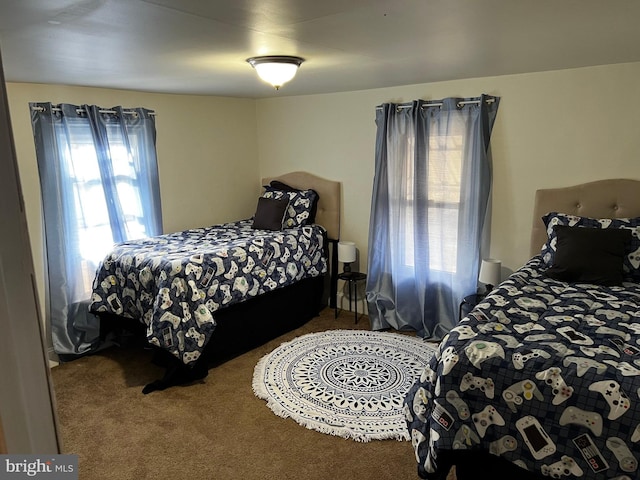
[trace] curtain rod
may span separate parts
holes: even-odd
[[[114,114],[118,112],[112,110],[99,110],[99,113],[106,114]],[[44,107],[32,107],[32,110],[37,111],[45,111]],[[83,108],[77,108],[75,113],[81,114],[86,112]],[[123,110],[123,114],[137,114],[137,112],[128,110]],[[56,112],[63,111],[59,107],[52,107],[52,112]],[[148,114],[154,116],[155,116],[155,111],[149,111]]]
[[[459,107],[469,104],[480,104],[481,100],[469,100],[465,101],[456,102],[456,106]],[[441,102],[436,103],[429,103],[421,105],[421,108],[434,107],[440,107],[444,104]],[[486,99],[486,103],[489,104],[496,102],[494,98],[490,97]],[[411,108],[414,106],[412,105],[398,105],[397,107],[398,109],[405,108]],[[382,106],[377,106],[376,109],[379,110],[383,108]]]

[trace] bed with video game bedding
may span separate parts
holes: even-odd
[[[565,478],[629,480],[639,478],[640,451],[640,182],[632,180],[605,180],[562,189],[547,189],[537,191],[531,247],[532,258],[493,290],[442,340],[438,351],[405,398],[405,411],[420,478],[444,479],[453,464],[459,479],[476,478],[481,471],[493,478]]]
[[[278,178],[264,180],[264,193],[259,197],[255,215],[249,219],[158,236],[119,244],[103,260],[96,273],[90,309],[102,318],[114,316],[141,322],[144,326],[147,342],[171,355],[183,371],[190,372],[198,364],[198,376],[206,374],[206,362],[223,352],[231,353],[229,345],[235,345],[241,351],[281,334],[307,320],[319,312],[329,269],[328,241],[336,241],[339,234],[339,184],[302,172],[295,172]]]

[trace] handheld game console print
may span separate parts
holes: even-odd
[[[527,415],[517,420],[515,425],[517,429],[531,453],[534,459],[539,460],[555,453],[556,447],[554,443],[536,418],[530,415]]]

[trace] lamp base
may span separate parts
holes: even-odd
[[[351,272],[351,268],[350,263],[344,263],[343,268],[343,272],[345,273],[349,273]]]

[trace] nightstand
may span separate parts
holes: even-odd
[[[487,293],[479,293],[475,294],[472,294],[465,297],[462,300],[459,307],[459,321],[463,319],[470,311],[486,297]]]
[[[351,303],[353,298],[355,305],[355,322],[357,325],[358,319],[358,312],[357,308],[358,304],[358,293],[357,284],[358,282],[366,280],[367,276],[366,274],[359,272],[343,272],[338,275],[338,279],[344,281],[348,283],[349,297],[349,307],[351,310]],[[338,302],[336,301],[335,319],[338,317]]]

